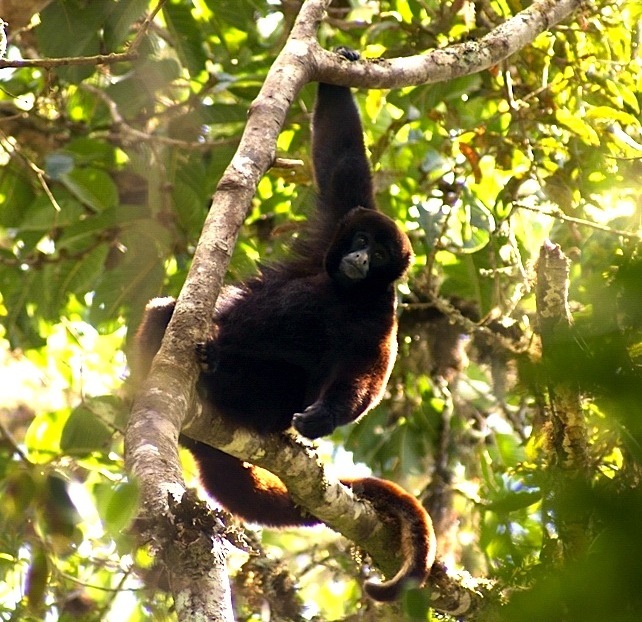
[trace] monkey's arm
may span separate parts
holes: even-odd
[[[360,206],[376,210],[369,162],[366,153],[361,122],[358,110],[349,88],[320,83],[313,118],[313,139],[312,148],[315,177],[320,202],[324,209],[329,210],[335,223],[352,208]],[[339,48],[338,53],[348,60],[358,60],[359,54],[346,48]]]
[[[389,377],[394,358],[388,354],[389,345],[380,346],[381,352],[375,356],[343,357],[331,377],[330,382],[324,387],[318,400],[307,408],[304,412],[295,414],[293,418],[293,425],[301,434],[309,438],[317,438],[331,434],[338,427],[354,421],[378,404],[382,397]]]

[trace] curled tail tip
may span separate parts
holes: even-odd
[[[398,599],[404,590],[410,587],[422,588],[429,576],[436,554],[436,539],[431,518],[424,508],[414,497],[392,482],[375,478],[362,478],[343,482],[350,485],[357,494],[363,496],[385,515],[392,516],[398,521],[401,539],[401,553],[403,557],[403,564],[395,576],[384,582],[368,581],[363,585],[367,595],[378,601],[386,602]]]
[[[379,583],[372,581],[367,581],[364,585],[364,590],[367,595],[374,600],[381,602],[390,602],[398,599],[401,592],[401,586],[397,585],[393,586],[387,586],[387,583]]]
[[[406,589],[423,587],[426,578],[395,577],[389,581],[381,582],[373,580],[369,580],[364,583],[364,590],[369,597],[380,602],[389,602],[397,600]]]
[[[434,553],[428,550],[428,556],[424,563],[415,559],[416,564],[412,568],[408,568],[408,564],[403,568],[390,580],[381,582],[376,580],[369,580],[364,583],[364,589],[367,595],[376,601],[387,602],[397,600],[405,590],[415,588],[423,588],[430,575],[432,564],[434,560]]]

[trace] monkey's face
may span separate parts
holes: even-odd
[[[392,220],[378,212],[362,208],[354,208],[338,226],[337,233],[326,255],[326,270],[333,280],[344,287],[363,285],[385,288],[404,274],[409,265],[412,255],[408,239]]]

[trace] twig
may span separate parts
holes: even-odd
[[[129,47],[129,52],[136,51],[140,45],[145,35],[149,29],[155,17],[159,13],[166,1],[167,0],[159,0],[156,6],[146,17],[132,42]]]
[[[46,180],[46,173],[31,160],[23,154],[17,142],[11,142],[4,133],[0,132],[0,142],[4,150],[10,154],[15,154],[26,163],[36,176],[43,190],[57,213],[61,213],[61,208],[54,196]]]
[[[17,442],[11,433],[1,420],[0,423],[0,436],[3,437],[10,447],[13,453],[17,454],[21,461],[27,464],[31,464],[31,462],[26,455],[19,446]]]
[[[526,343],[521,344],[511,340],[493,330],[487,326],[477,323],[463,315],[460,311],[447,300],[436,296],[432,296],[429,302],[420,302],[404,303],[400,305],[402,310],[415,311],[425,309],[433,309],[435,308],[446,316],[450,322],[459,324],[463,330],[470,334],[478,333],[490,338],[509,351],[515,353],[519,353],[525,351],[527,347]]]
[[[531,211],[553,218],[559,219],[559,220],[593,228],[605,232],[624,237],[628,239],[642,239],[642,234],[635,232],[629,232],[617,229],[590,221],[566,215],[559,209],[544,210],[537,207],[531,206],[521,203],[514,203],[515,207]]]
[[[82,84],[80,88],[94,95],[102,101],[107,107],[116,131],[120,131],[136,141],[140,141],[155,142],[160,144],[192,150],[206,151],[219,145],[221,143],[187,141],[154,134],[149,134],[133,127],[126,122],[120,113],[116,104],[103,90],[88,84]]]
[[[23,68],[36,67],[49,69],[64,66],[93,65],[107,65],[132,60],[138,57],[138,48],[149,28],[152,21],[167,0],[160,0],[155,8],[146,18],[137,33],[133,41],[125,52],[76,57],[52,58],[18,59],[11,60],[7,59],[0,59],[0,69],[5,68]]]

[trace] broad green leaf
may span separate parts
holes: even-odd
[[[100,30],[104,24],[107,13],[112,3],[103,1],[83,2],[79,0],[60,0],[49,4],[40,14],[41,22],[36,31],[42,55],[56,58],[90,56],[98,54],[100,50]],[[94,73],[95,65],[84,65],[56,68],[56,72],[63,80],[73,83],[78,83]]]
[[[25,436],[25,445],[30,460],[36,463],[44,463],[49,462],[54,455],[58,453],[59,449],[59,441],[65,424],[69,415],[67,409],[37,414],[27,429]]]
[[[119,112],[125,119],[134,118],[152,108],[155,104],[157,93],[165,89],[180,76],[181,68],[175,58],[152,58],[144,59],[137,63],[134,70],[121,79],[110,84],[105,90],[107,95],[117,106]]]
[[[620,84],[613,80],[607,78],[606,83],[608,92],[613,95],[612,99],[616,105],[621,106],[623,103],[635,112],[639,114],[640,108],[636,93],[632,91],[624,85]]]
[[[62,228],[70,226],[77,222],[86,212],[86,208],[64,188],[58,187],[53,192],[59,212],[49,197],[41,194],[29,205],[24,208],[24,220],[19,226],[22,233],[31,231],[43,233],[50,230],[53,222]]]
[[[205,69],[207,57],[203,43],[204,37],[199,25],[195,20],[191,12],[190,7],[184,4],[170,2],[165,4],[163,8],[163,13],[169,29],[176,43],[176,51],[190,73],[195,76]]]
[[[37,278],[36,271],[25,271],[19,266],[9,266],[0,267],[0,290],[2,294],[2,305],[7,309],[6,314],[2,319],[3,326],[6,331],[6,335],[12,349],[22,348],[27,349],[43,346],[46,341],[41,333],[40,318],[29,312],[28,307],[31,303],[30,295],[34,293],[33,285]]]
[[[634,116],[622,110],[607,106],[596,106],[587,110],[586,118],[593,119],[600,119],[620,122],[625,126],[629,125],[640,128],[640,121]]]
[[[513,435],[496,432],[493,436],[501,461],[506,467],[514,467],[525,460],[525,451],[520,440]]]
[[[174,185],[172,195],[176,209],[181,225],[188,231],[196,233],[201,229],[208,205],[208,199],[199,192],[194,192],[194,189],[181,180],[177,179]]]
[[[116,150],[112,144],[108,143],[101,139],[86,138],[82,137],[73,140],[69,142],[65,149],[65,154],[71,154],[78,165],[87,165],[91,164],[103,167],[114,167],[116,164]]]
[[[230,104],[212,104],[203,106],[198,110],[202,116],[202,122],[207,124],[242,123],[246,123],[248,111],[246,105]]]
[[[258,9],[265,10],[264,6],[259,2],[254,2],[246,0],[205,0],[215,16],[242,31],[247,32],[247,24],[253,22],[256,16]]]
[[[72,411],[62,431],[60,442],[60,449],[67,454],[83,455],[96,451],[104,450],[111,438],[113,431],[91,410],[90,405],[81,405]]]
[[[28,179],[23,169],[13,160],[0,168],[0,226],[5,228],[14,227],[18,227],[24,217],[24,213],[27,206],[32,203],[34,196],[34,190]]]
[[[106,45],[108,51],[118,51],[118,47],[124,42],[128,34],[132,28],[133,22],[143,15],[145,9],[149,7],[149,0],[129,0],[125,2],[121,1],[116,3],[112,3],[112,7],[104,24],[104,37]]]
[[[115,485],[109,484],[100,484],[94,488],[94,493],[96,500],[96,506],[107,529],[114,534],[120,534],[130,523],[136,515],[138,509],[139,499],[139,489],[134,482],[127,481],[119,483]]]
[[[62,180],[66,187],[83,203],[97,212],[101,212],[110,208],[115,207],[118,201],[118,191],[116,186],[109,174],[99,169],[88,167],[81,169],[77,168],[62,176]]]
[[[137,308],[142,309],[148,300],[162,293],[165,273],[162,259],[167,251],[168,238],[169,232],[156,221],[137,221],[124,230],[120,239],[126,251],[114,265],[104,273],[102,278],[96,287],[90,310],[90,320],[99,324],[116,316],[122,308]]]
[[[419,589],[413,589],[411,588],[406,590],[403,595],[403,607],[408,620],[428,620],[431,605],[429,593],[427,590]]]
[[[95,287],[105,269],[110,248],[107,244],[102,244],[83,255],[78,259],[72,259],[60,262],[59,279],[59,286],[58,291],[60,295],[57,299],[57,306],[62,307],[64,300],[71,294],[75,294],[81,298]]]
[[[516,492],[511,492],[494,499],[490,502],[484,505],[484,509],[495,512],[500,515],[518,511],[529,507],[542,500],[542,491],[518,491]]]
[[[147,217],[147,211],[139,206],[125,205],[118,205],[100,213],[78,220],[65,229],[59,239],[57,244],[58,248],[73,248],[79,243],[86,243],[87,238],[93,238],[102,234],[105,229],[125,227],[129,223],[140,221],[144,222]],[[150,227],[159,227],[158,223],[150,221]]]

